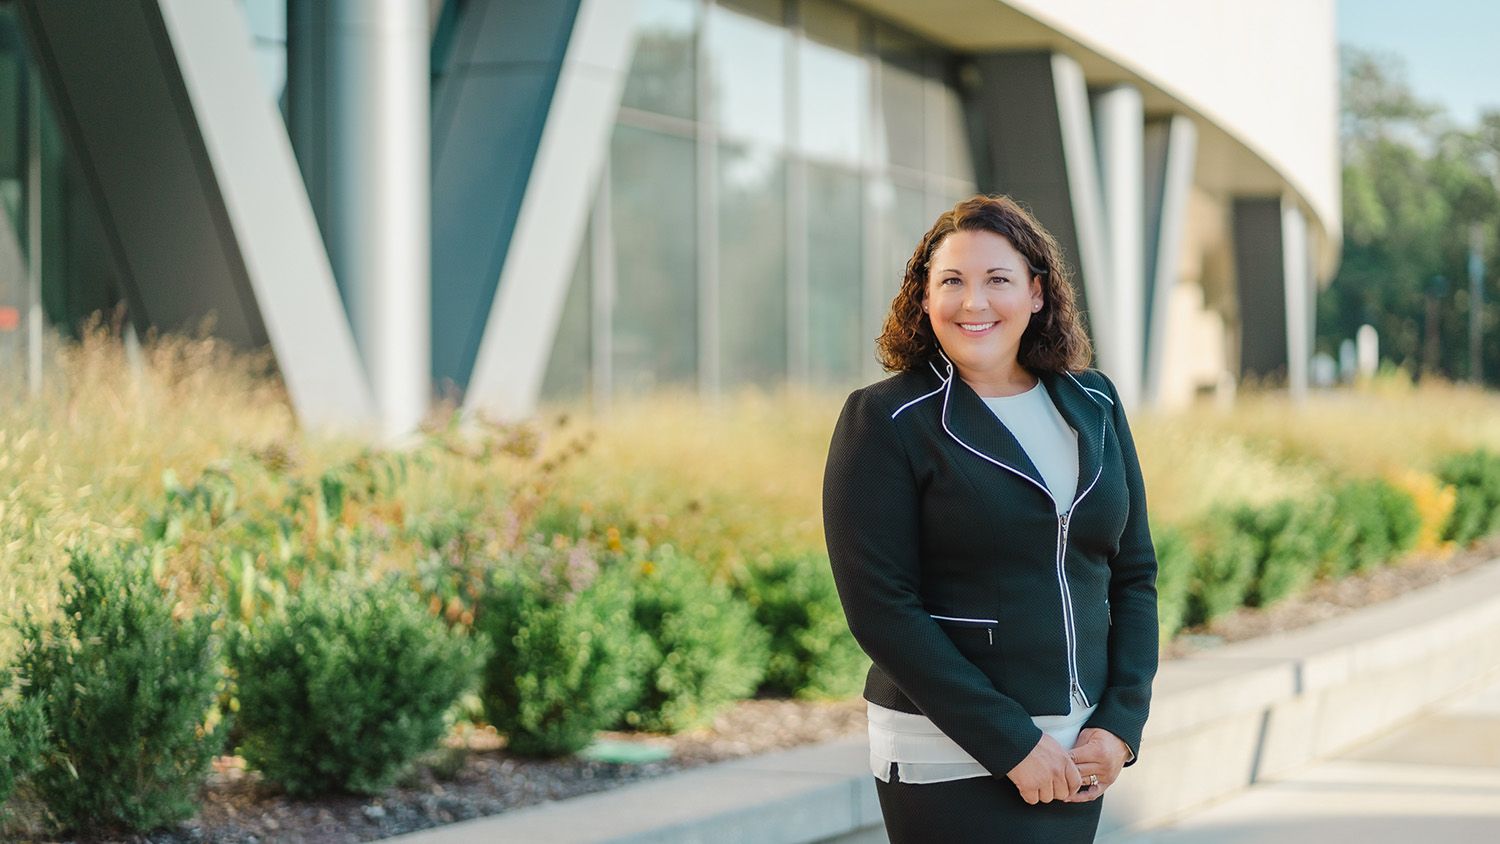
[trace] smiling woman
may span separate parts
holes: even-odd
[[[1093,841],[1103,796],[1138,750],[1157,662],[1156,558],[1147,523],[1143,480],[1118,394],[1109,378],[1086,367],[1092,352],[1056,242],[1025,210],[1006,197],[976,196],[941,214],[914,251],[880,339],[881,360],[895,376],[850,394],[832,438],[824,482],[825,533],[832,567],[851,630],[874,662],[866,684],[871,766],[888,833],[892,842],[1000,840]]]

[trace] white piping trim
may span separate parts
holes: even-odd
[[[941,620],[961,622],[967,622],[997,624],[999,623],[997,619],[954,617],[932,614],[929,613],[930,617],[937,620]]]
[[[945,382],[932,391],[928,393],[911,400],[899,407],[892,413],[890,418],[894,419],[902,412],[909,407],[942,391],[947,383]]]
[[[948,378],[943,375],[929,359],[929,365],[937,376],[944,382],[938,387],[932,391],[916,398],[900,406],[891,414],[890,418],[894,419],[902,412],[909,407],[942,391],[948,382]]]
[[[952,389],[945,391],[941,419],[942,425],[945,431],[953,440],[972,453],[1025,479],[1043,491],[1053,503],[1055,510],[1056,500],[1049,489],[1030,476],[974,448],[965,442],[950,430],[946,421],[948,400]],[[951,387],[951,380],[944,386]]]
[[[1105,399],[1113,407],[1114,401],[1105,393],[1099,390],[1085,386],[1069,371],[1066,375],[1071,379],[1082,389],[1088,392],[1093,393]]]

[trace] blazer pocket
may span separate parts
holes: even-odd
[[[934,614],[929,614],[947,634],[956,647],[963,656],[993,678],[999,670],[1001,662],[1000,638],[997,634],[998,620],[990,618],[957,617]]]

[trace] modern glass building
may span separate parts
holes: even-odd
[[[1333,274],[1339,239],[1333,2],[943,0],[131,0],[0,0],[0,368],[27,369],[31,335],[45,323],[70,331],[91,312],[123,313],[137,331],[193,329],[211,314],[217,332],[244,346],[270,345],[300,413],[310,422],[408,429],[437,395],[458,395],[468,407],[521,416],[541,401],[585,399],[597,407],[665,387],[709,394],[795,382],[840,389],[879,378],[872,343],[916,241],[938,213],[977,191],[1010,193],[1030,205],[1060,239],[1075,269],[1099,361],[1133,402],[1173,403],[1249,374],[1304,384],[1315,284]]]

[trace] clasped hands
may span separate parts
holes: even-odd
[[[1091,727],[1082,729],[1072,750],[1065,750],[1055,739],[1045,734],[1024,760],[1006,774],[1028,804],[1045,803],[1055,801],[1075,803],[1096,800],[1117,778],[1129,754],[1128,748],[1121,739],[1104,729]],[[1092,775],[1098,775],[1097,785],[1082,786]]]

